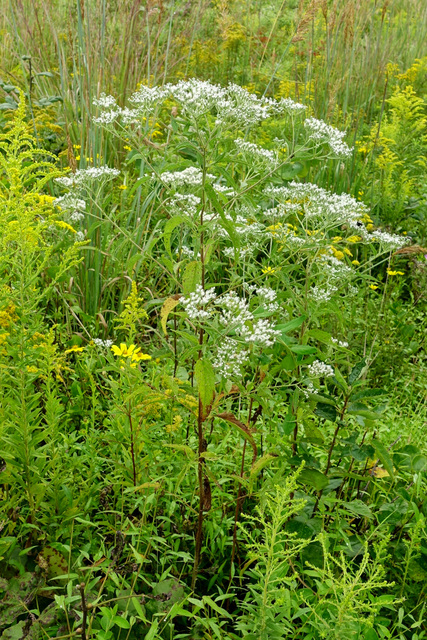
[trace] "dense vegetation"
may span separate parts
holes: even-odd
[[[426,449],[427,123],[427,57],[423,57],[427,12],[424,0],[196,1],[82,0],[12,0],[0,9],[0,608],[0,638],[11,640],[27,638],[135,639],[314,640],[420,640],[427,637]]]

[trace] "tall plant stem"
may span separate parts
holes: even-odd
[[[131,454],[133,473],[133,483],[136,488],[136,471],[135,454],[134,437],[134,433],[132,417],[131,412],[131,404],[129,400],[128,411],[127,413],[128,417],[130,429],[131,445]]]

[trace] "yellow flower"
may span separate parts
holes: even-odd
[[[361,237],[355,235],[347,238],[347,242],[354,243],[355,243],[361,240]]]
[[[75,144],[74,146],[73,144],[73,148],[77,150],[81,149],[81,145],[79,145]]]
[[[349,249],[345,247],[343,250],[345,254],[351,257],[353,256],[351,255],[353,255]]]
[[[123,184],[118,187],[118,188],[122,190],[126,190],[128,187],[125,185]]]
[[[150,360],[151,356],[147,354],[142,353],[140,348],[133,344],[128,347],[125,343],[121,343],[119,348],[117,345],[112,345],[111,349],[114,355],[120,357],[124,357],[129,358],[133,361]]]
[[[75,160],[78,161],[82,158],[81,157],[80,155],[76,155]]]
[[[367,224],[366,229],[370,231],[374,229],[374,225],[372,223],[368,223],[370,224]]]
[[[342,237],[338,236],[336,236],[332,238],[332,242],[336,243],[341,241],[342,239]]]
[[[370,289],[374,290],[378,289],[378,286],[374,284],[370,284],[369,287]]]
[[[270,275],[275,273],[276,271],[276,270],[269,266],[268,267],[262,268],[262,273],[265,275]]]
[[[387,270],[388,275],[392,276],[399,275],[404,275],[404,272],[399,271],[395,271],[388,269]]]
[[[70,353],[81,352],[84,350],[84,347],[80,347],[76,345],[74,345],[69,349],[65,350],[65,355]]]
[[[32,373],[36,373],[38,372],[38,368],[34,366],[26,365],[27,372]]]
[[[353,265],[358,266],[360,265],[360,262],[357,260],[353,260],[352,263]]]
[[[55,223],[57,226],[63,228],[72,232],[72,233],[76,233],[76,230],[70,225],[64,221],[60,220],[55,221]]]
[[[124,148],[126,150],[130,151],[132,150],[130,146],[129,145],[125,145]]]

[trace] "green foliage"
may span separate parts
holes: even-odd
[[[44,637],[119,640],[327,638],[421,640],[427,632],[425,617],[426,552],[425,327],[425,58],[414,59],[422,49],[424,4],[414,0],[417,17],[399,0],[378,7],[370,2],[254,3],[230,2],[145,4],[83,1],[66,8],[61,2],[54,13],[44,6],[50,29],[33,29],[41,20],[37,3],[24,15],[26,1],[2,7],[2,66],[9,75],[0,84],[0,325],[0,634],[5,640]],[[327,125],[331,122],[348,129],[346,134]],[[345,144],[358,139],[355,152]],[[208,77],[221,85],[200,82]]]

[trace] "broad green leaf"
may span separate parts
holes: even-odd
[[[303,315],[301,316],[283,324],[278,324],[275,328],[283,333],[287,333],[296,329],[300,327],[307,318],[307,315]]]
[[[366,389],[355,393],[351,395],[351,399],[353,402],[364,398],[371,398],[386,395],[387,393],[385,390],[381,389]]]
[[[315,414],[325,419],[335,422],[337,418],[337,414],[335,406],[334,406],[320,402],[316,405]]]
[[[201,283],[202,273],[202,263],[199,261],[190,261],[186,266],[183,276],[183,291],[186,296],[194,291],[195,291],[197,285]]]
[[[368,505],[366,505],[362,500],[356,499],[349,502],[345,502],[342,504],[342,508],[346,509],[355,514],[363,517],[372,518],[373,516],[372,512]]]
[[[318,491],[320,491],[328,486],[329,482],[329,478],[316,469],[304,468],[299,475],[298,481],[304,484],[308,484],[314,487]]]
[[[194,371],[195,376],[201,401],[204,408],[208,407],[213,401],[215,388],[215,373],[212,365],[210,361],[204,358],[200,358],[196,363]]]
[[[313,354],[317,353],[317,349],[318,348],[307,345],[293,345],[295,346],[290,346],[290,350],[294,353],[298,354],[299,355],[306,355]]]
[[[394,470],[392,461],[390,456],[385,446],[377,440],[373,440],[371,443],[375,450],[376,455],[380,460],[382,464],[392,478],[394,478]]]
[[[366,366],[366,361],[367,360],[363,359],[361,361],[354,366],[350,373],[348,377],[348,384],[351,386],[359,379],[363,372],[363,371]]]

